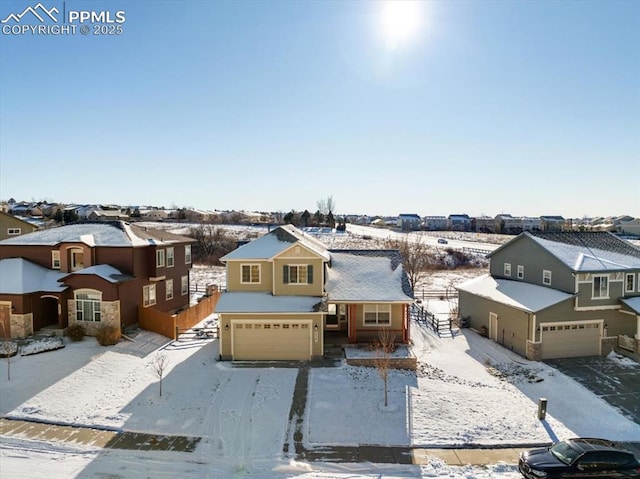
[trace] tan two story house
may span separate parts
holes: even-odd
[[[471,327],[486,332],[488,337],[523,356],[533,360],[608,354],[613,348],[623,353],[640,355],[640,249],[608,232],[548,232],[536,233],[524,232],[490,254],[490,273],[458,286],[460,316],[469,318]]]
[[[409,320],[408,307],[412,301],[412,293],[398,250],[329,250],[320,241],[290,225],[284,225],[220,258],[226,265],[227,291],[223,293],[216,307],[220,328],[220,358],[224,360],[310,360],[324,355],[325,333],[341,334],[351,343],[376,340],[381,329],[390,329],[398,342],[409,342]]]

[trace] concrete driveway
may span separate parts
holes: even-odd
[[[544,362],[573,378],[595,394],[617,408],[625,415],[640,425],[640,365],[627,358],[619,360],[606,357],[583,357],[581,358],[569,358],[548,360]]]

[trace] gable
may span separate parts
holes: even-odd
[[[281,226],[254,240],[241,246],[235,250],[222,257],[220,261],[239,260],[272,260],[289,250],[294,244],[298,246],[303,247],[309,252],[313,253],[313,257],[317,257],[321,258],[325,261],[329,261],[329,255],[325,246],[319,241],[309,235],[304,233],[291,225]]]

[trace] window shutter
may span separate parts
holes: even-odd
[[[307,270],[307,283],[309,284],[313,284],[313,265],[308,265]]]
[[[289,282],[289,269],[288,265],[284,265],[283,268],[283,282],[284,284],[288,284]]]

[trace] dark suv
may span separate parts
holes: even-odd
[[[606,439],[586,438],[575,438],[559,442],[550,447],[522,452],[519,459],[519,470],[526,479],[589,478],[640,478],[640,463],[631,452],[626,450],[619,445]]]

